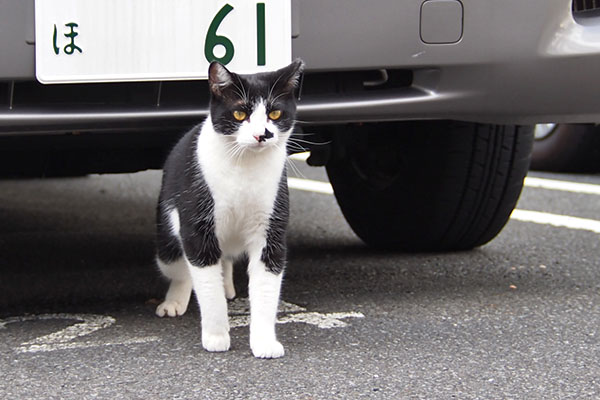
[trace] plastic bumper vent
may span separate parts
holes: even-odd
[[[572,7],[574,14],[580,14],[600,10],[600,0],[573,0]]]

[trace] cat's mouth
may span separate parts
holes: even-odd
[[[272,142],[262,141],[258,141],[256,142],[250,143],[245,146],[248,149],[252,151],[258,152],[263,151],[263,150],[272,146]]]
[[[255,140],[251,142],[246,142],[240,145],[246,149],[259,152],[267,148],[273,147],[274,141],[266,139],[263,137],[255,137],[256,140]]]

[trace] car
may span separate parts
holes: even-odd
[[[56,13],[92,3],[69,0],[7,0],[0,2],[0,172],[3,176],[60,175],[132,171],[161,167],[165,153],[182,132],[206,116],[208,100],[206,80],[170,73],[180,67],[167,53],[178,46],[197,45],[189,53],[210,60],[220,60],[238,72],[244,71],[233,54],[257,47],[257,66],[275,56],[303,58],[307,66],[299,95],[299,132],[310,152],[309,164],[325,166],[342,212],[357,235],[370,245],[409,251],[444,251],[468,249],[484,244],[496,236],[508,220],[520,194],[529,165],[533,139],[533,125],[541,123],[592,123],[600,120],[600,108],[597,99],[600,76],[600,4],[589,1],[540,0],[518,1],[470,0],[379,0],[367,3],[361,0],[219,1],[209,3],[217,8],[194,13],[157,0],[161,10],[135,2],[112,2],[125,10],[103,20],[98,10],[86,13],[98,30],[85,36],[85,26]],[[153,53],[163,72],[155,75],[122,75],[94,81],[92,72],[122,62],[144,67]],[[104,41],[105,58],[90,59],[85,44],[102,35],[118,35]],[[145,51],[123,50],[123,42],[157,37]],[[206,21],[207,41],[192,38],[196,20]],[[141,18],[151,26],[138,35],[126,29]],[[90,61],[78,69],[67,65],[68,54]],[[245,21],[231,23],[233,17],[239,7],[250,7]],[[283,34],[274,35],[272,25],[285,20]],[[264,50],[274,39],[282,41],[274,50]],[[286,9],[278,14],[269,10],[280,6]],[[239,39],[228,40],[226,30]]]

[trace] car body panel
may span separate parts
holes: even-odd
[[[600,84],[600,17],[574,18],[570,1],[558,0],[437,0],[415,1],[379,0],[367,3],[361,0],[328,1],[316,0],[292,0],[293,54],[306,62],[308,84],[313,73],[335,74],[346,71],[371,71],[404,70],[412,75],[410,84],[390,88],[384,85],[357,91],[327,90],[303,93],[299,106],[299,119],[309,124],[428,119],[449,119],[502,124],[525,124],[545,122],[595,122],[600,120],[600,104],[596,101]],[[4,82],[5,101],[0,98],[0,134],[31,132],[54,132],[58,129],[103,129],[133,122],[152,125],[157,121],[181,122],[201,118],[207,114],[207,94],[200,103],[169,105],[153,104],[116,107],[104,104],[81,107],[13,103],[16,82],[34,80],[33,0],[0,0],[0,81]],[[432,44],[423,42],[422,10],[424,2],[458,2],[463,8],[462,35],[456,43]]]

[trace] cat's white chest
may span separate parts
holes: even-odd
[[[208,186],[214,201],[215,231],[222,250],[232,256],[248,250],[248,246],[262,246],[277,193],[285,161],[286,153],[277,148],[266,149],[261,152],[251,153],[239,158],[232,157],[224,144],[223,138],[209,128],[204,128],[198,142],[197,155],[204,179]]]

